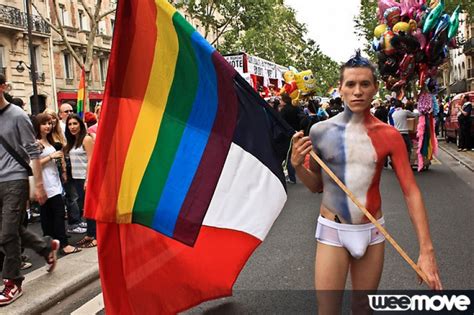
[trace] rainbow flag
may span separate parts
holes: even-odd
[[[80,81],[78,90],[77,95],[77,113],[79,117],[84,118],[84,109],[85,89],[85,70],[86,69],[82,68]]]
[[[231,294],[233,283],[250,255],[263,240],[287,199],[284,176],[281,167],[292,131],[210,44],[165,0],[131,0],[119,2],[103,109],[88,180],[88,193],[86,197],[86,216],[97,220],[101,280],[107,313],[173,313],[209,299]]]

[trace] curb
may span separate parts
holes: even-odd
[[[85,249],[80,253],[64,257],[59,260],[56,269],[51,273],[47,273],[45,267],[40,268],[26,275],[22,286],[23,292],[23,296],[13,303],[7,306],[0,308],[0,314],[39,314],[80,289],[99,278],[99,271],[97,253],[97,248]]]
[[[472,167],[467,163],[466,163],[460,159],[454,154],[447,149],[442,146],[439,145],[438,147],[444,151],[446,153],[456,160],[465,167],[469,169],[469,170],[474,172],[474,168]]]

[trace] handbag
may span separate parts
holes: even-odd
[[[13,147],[0,135],[0,142],[4,147],[7,152],[22,166],[26,169],[28,175],[29,189],[29,198],[30,200],[34,200],[35,198],[34,194],[35,190],[35,185],[34,178],[31,166],[27,163]]]

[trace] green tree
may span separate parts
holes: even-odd
[[[317,82],[317,95],[325,95],[329,88],[336,85],[338,80],[338,64],[329,57],[323,54],[315,41],[311,39],[304,39],[307,32],[306,26],[298,21],[294,10],[280,3],[275,3],[271,9],[266,12],[271,22],[267,24],[254,24],[248,23],[245,31],[234,29],[230,30],[225,36],[224,44],[220,46],[221,52],[225,54],[229,53],[246,52],[285,66],[294,66],[300,71],[309,69],[312,70]]]
[[[174,4],[178,8],[183,8],[192,20],[198,20],[203,30],[202,35],[209,40],[212,34],[214,37],[211,43],[213,45],[226,33],[233,29],[246,30],[251,25],[263,25],[269,23],[269,18],[267,14],[275,2],[282,2],[279,0],[259,0],[257,1],[251,0],[188,0]]]
[[[300,70],[312,69],[317,81],[318,94],[323,95],[329,88],[337,83],[338,71],[338,64],[321,52],[319,47],[313,40],[304,38],[307,32],[306,26],[298,21],[294,9],[285,6],[282,0],[189,0],[177,5],[185,10],[187,15],[193,19],[199,21],[203,35],[208,40],[211,36],[212,30],[217,38],[210,44],[216,45],[218,39],[223,38],[222,44],[217,47],[222,54],[229,54],[243,52],[263,58],[285,66],[293,66]]]

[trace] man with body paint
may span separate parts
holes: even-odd
[[[358,53],[341,67],[339,90],[345,104],[344,111],[331,119],[314,125],[311,129],[309,136],[305,137],[301,131],[293,135],[293,147],[291,161],[300,180],[313,192],[324,191],[316,230],[317,248],[315,267],[315,286],[317,291],[318,309],[321,314],[331,314],[340,312],[342,293],[350,270],[353,290],[375,291],[378,287],[383,267],[384,253],[384,237],[326,173],[311,158],[309,170],[303,166],[304,158],[313,149],[328,166],[380,223],[384,224],[379,187],[385,157],[390,156],[407,204],[409,213],[417,235],[420,249],[418,265],[427,276],[429,288],[437,290],[442,289],[432,241],[430,235],[426,211],[422,197],[409,164],[405,144],[399,132],[394,128],[382,122],[370,114],[370,104],[378,89],[374,66]],[[364,300],[352,294],[352,308],[355,313],[368,308],[366,296]]]

